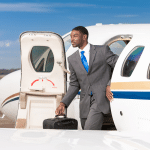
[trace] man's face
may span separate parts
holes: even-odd
[[[79,47],[80,48],[83,44],[84,40],[84,36],[80,31],[74,30],[72,31],[70,37],[71,35],[71,42],[73,47]]]

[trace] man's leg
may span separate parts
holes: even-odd
[[[93,96],[91,98],[91,102],[90,111],[87,118],[85,122],[84,130],[101,130],[102,125],[103,123],[103,119],[104,117],[102,112],[99,111],[101,110],[96,110],[97,106],[97,103],[96,105],[95,100]]]
[[[82,129],[84,130],[85,123],[87,118],[80,118],[81,124]]]

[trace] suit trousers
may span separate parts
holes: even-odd
[[[90,110],[87,118],[81,118],[81,123],[82,129],[87,130],[101,130],[103,122],[104,117],[103,113],[99,110],[97,110],[97,105],[95,100],[92,94],[90,97],[89,95],[90,101]]]

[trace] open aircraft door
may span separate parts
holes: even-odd
[[[21,53],[21,61],[22,65],[21,70],[21,79],[20,100],[18,114],[17,119],[16,128],[27,128],[25,129],[34,128],[42,128],[43,120],[49,118],[55,118],[55,111],[59,103],[66,92],[66,74],[63,70],[62,67],[66,66],[65,55],[64,44],[62,38],[58,34],[50,32],[25,32],[20,35]]]

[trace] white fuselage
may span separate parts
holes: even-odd
[[[139,130],[150,131],[150,108],[149,110],[150,104],[150,99],[149,95],[150,91],[149,70],[150,58],[149,60],[150,52],[149,50],[150,48],[149,40],[150,24],[127,24],[109,25],[105,25],[97,24],[99,25],[87,27],[89,34],[89,43],[96,45],[101,45],[107,43],[110,47],[113,42],[119,41],[128,41],[125,47],[120,51],[116,45],[113,45],[112,50],[120,56],[116,64],[115,68],[113,72],[111,83],[111,88],[114,93],[114,99],[111,105],[111,109],[115,125],[118,130]],[[14,121],[16,121],[17,115],[18,105],[19,99],[20,85],[21,71],[16,71],[4,77],[0,82],[0,90],[1,94],[0,99],[0,107],[2,112],[7,116]],[[131,75],[127,77],[122,74],[122,71],[127,60],[132,51],[137,47],[143,47],[143,51],[138,62],[133,71]],[[68,116],[80,119],[78,115],[79,113],[79,107],[78,109],[79,102],[79,98],[77,97],[68,109]],[[70,41],[70,33],[68,33],[62,37],[67,48],[66,51],[66,58],[70,56],[74,52],[78,49],[76,48],[72,48]],[[69,83],[69,76],[67,76],[67,80]]]

